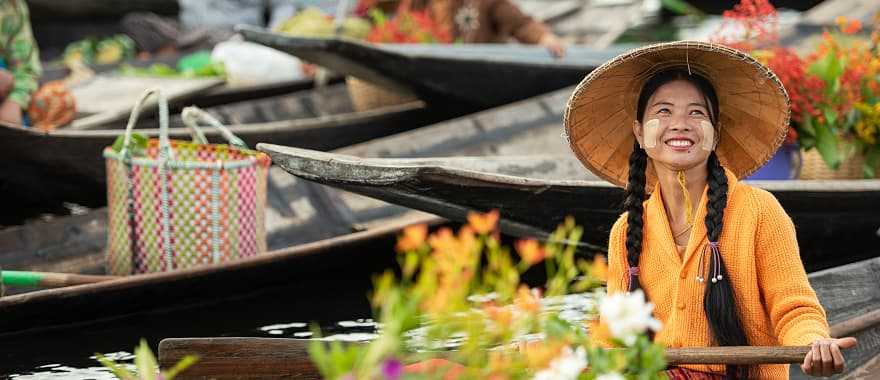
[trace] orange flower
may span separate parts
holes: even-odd
[[[845,16],[838,16],[835,21],[841,31],[846,34],[853,34],[857,33],[861,30],[862,26],[860,20],[856,19],[852,20],[848,20]]]
[[[496,323],[497,325],[506,327],[510,325],[513,317],[512,312],[509,308],[501,307],[497,306],[493,304],[488,304],[482,308],[492,321]]]
[[[596,255],[593,261],[591,268],[591,273],[595,278],[599,279],[604,282],[607,281],[608,272],[608,268],[606,260],[604,255]]]
[[[422,246],[425,242],[427,237],[428,229],[427,224],[418,224],[405,227],[402,234],[399,238],[396,246],[397,252],[405,252],[415,250]]]
[[[446,252],[454,250],[457,244],[455,236],[453,234],[451,228],[445,227],[434,233],[428,238],[428,242],[431,247],[434,251],[442,252]]]
[[[501,351],[489,351],[489,357],[488,370],[492,373],[487,379],[504,380],[508,378],[505,373],[508,372],[513,363],[511,357],[507,352]]]
[[[521,351],[526,361],[528,367],[534,369],[539,369],[548,367],[551,361],[558,357],[565,345],[565,343],[560,341],[531,341],[521,345]]]
[[[543,260],[546,256],[546,251],[543,249],[538,241],[534,239],[526,239],[522,240],[518,240],[515,244],[516,250],[524,262],[531,266]]]
[[[495,209],[485,213],[470,212],[467,217],[468,225],[472,227],[474,231],[480,234],[488,234],[494,231],[500,216],[499,210]]]
[[[517,307],[522,310],[531,313],[535,313],[539,312],[541,308],[540,299],[540,291],[537,289],[530,289],[525,285],[521,285],[518,289],[516,298],[514,302]]]

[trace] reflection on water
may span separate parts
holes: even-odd
[[[117,379],[110,370],[104,367],[75,367],[59,364],[47,364],[35,368],[34,371],[24,374],[13,374],[8,377],[11,379],[26,380],[39,379],[60,379],[79,380],[92,379],[96,380],[113,379]],[[134,371],[134,367],[133,363],[134,355],[125,351],[104,354],[104,356],[117,362],[130,371]],[[90,359],[97,363],[96,357],[91,355]]]

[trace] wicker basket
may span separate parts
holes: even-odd
[[[418,99],[410,95],[401,94],[381,87],[366,81],[361,80],[357,78],[349,76],[346,79],[348,89],[355,111],[363,111],[393,105],[402,104],[416,100]]]
[[[822,158],[817,149],[811,149],[806,151],[801,150],[802,156],[802,166],[800,172],[799,178],[805,180],[847,179],[860,179],[864,178],[862,168],[865,161],[864,155],[860,154],[855,154],[848,158],[842,161],[837,170],[830,169]]]

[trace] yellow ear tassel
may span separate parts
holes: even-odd
[[[684,197],[686,222],[689,227],[693,224],[692,205],[691,199],[686,184],[686,176],[684,171],[679,171],[677,176],[679,184],[681,188]]]

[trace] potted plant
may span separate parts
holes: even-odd
[[[724,14],[725,23],[716,35],[715,41],[748,52],[772,69],[782,82],[791,99],[791,129],[788,142],[798,144],[802,153],[801,179],[874,178],[880,157],[880,144],[877,139],[880,120],[880,58],[878,47],[880,36],[880,18],[876,18],[869,39],[858,37],[863,27],[857,20],[850,21],[843,17],[837,19],[837,28],[825,31],[819,43],[805,54],[799,54],[792,49],[779,44],[776,10],[767,0],[743,0],[739,5]]]

